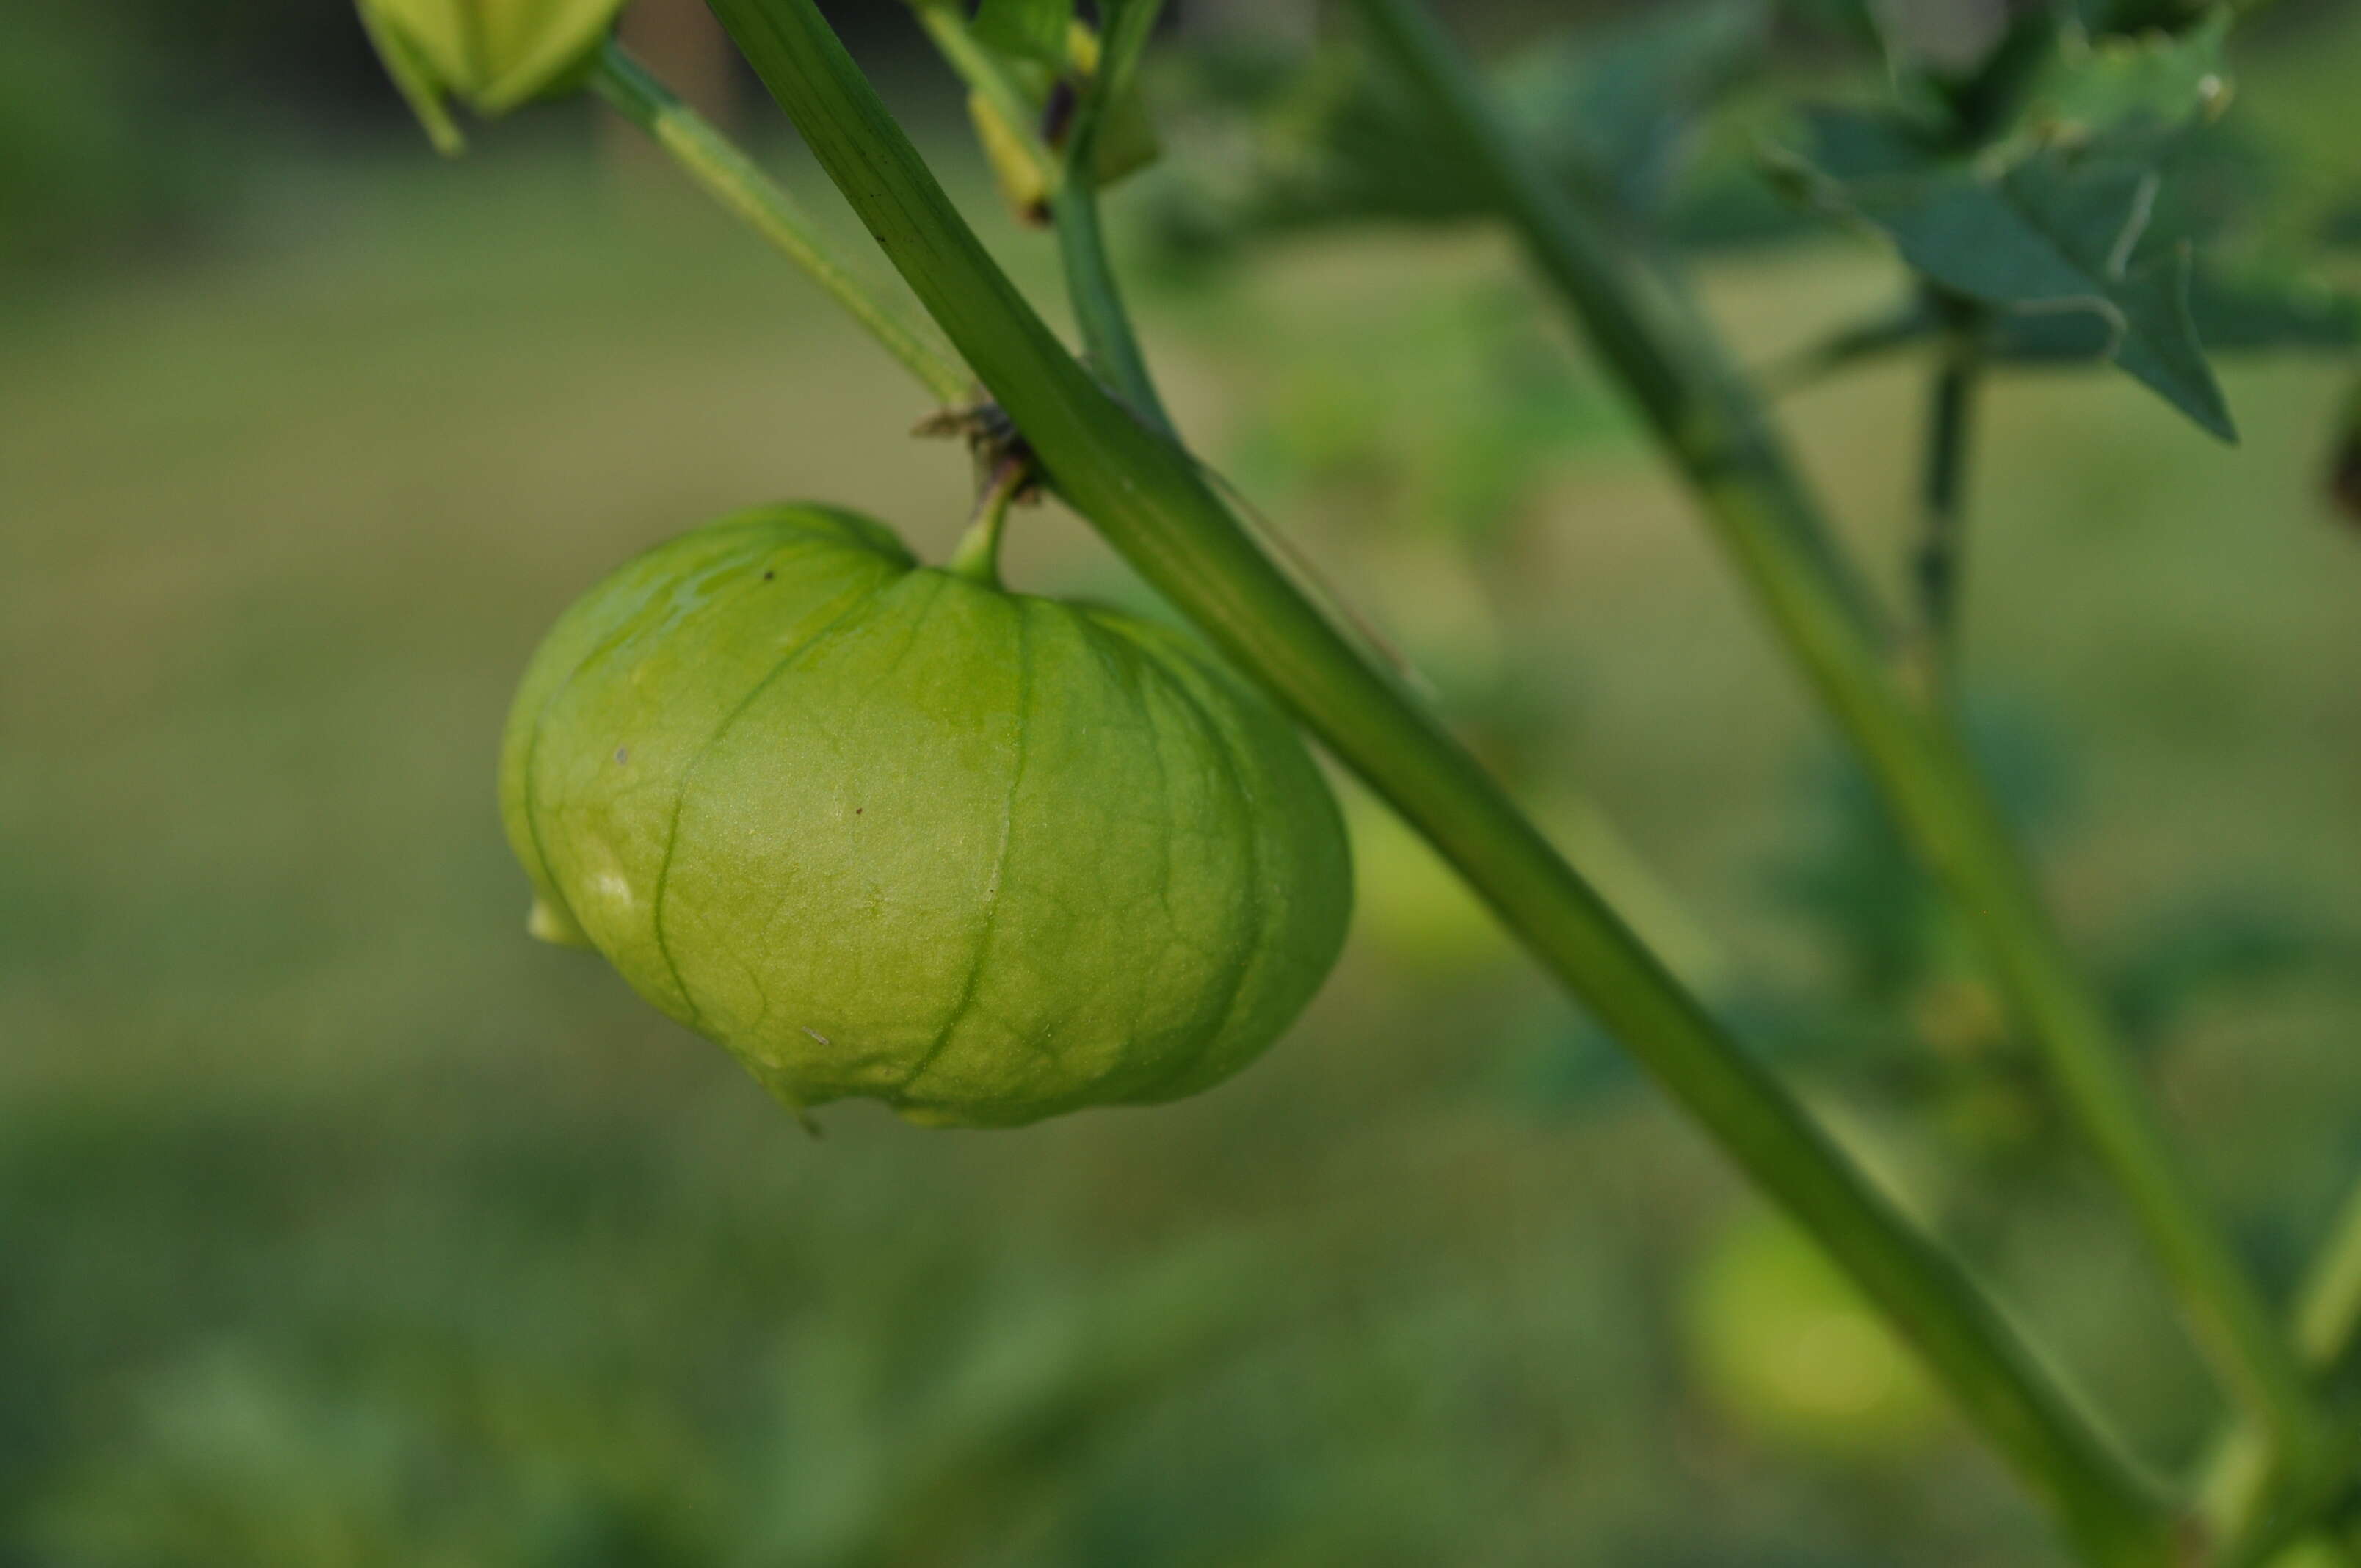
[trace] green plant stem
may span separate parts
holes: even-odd
[[[1353,0],[1375,40],[1459,139],[1532,255],[1629,388],[1820,696],[1860,748],[1901,827],[1956,903],[2025,1027],[2043,1049],[2063,1100],[2125,1197],[2218,1370],[2270,1431],[2283,1470],[2316,1475],[2327,1453],[2328,1424],[2279,1333],[2272,1314],[2179,1158],[2113,1025],[2074,970],[2005,827],[1947,718],[1913,701],[1892,674],[1880,632],[1849,578],[1829,566],[1825,528],[1755,400],[1729,378],[1713,345],[1685,329],[1504,124],[1477,73],[1418,0]]]
[[[818,228],[796,201],[718,130],[682,102],[620,44],[609,40],[593,62],[588,83],[607,104],[649,135],[697,185],[749,225],[841,305],[891,356],[947,405],[970,401],[973,386],[966,371],[927,343],[919,332],[870,293],[852,270],[832,255]]]
[[[1172,427],[1133,332],[1105,247],[1094,169],[1097,130],[1116,83],[1104,70],[1093,76],[1080,96],[1061,156],[1035,133],[1033,112],[992,52],[975,40],[958,5],[921,0],[917,8],[922,25],[945,60],[972,92],[993,104],[1038,179],[1059,241],[1071,301],[1090,362],[1138,416],[1168,433]],[[1151,26],[1161,0],[1137,0],[1116,14],[1123,27]],[[1119,62],[1123,39],[1111,34],[1101,51],[1103,63]]]
[[[2224,1543],[2219,1561],[2226,1565],[2261,1562],[2308,1522],[2274,1490],[2268,1436],[2249,1423],[2224,1435],[2213,1446],[2202,1469],[2198,1494],[2213,1536]],[[2315,1255],[2299,1292],[2290,1329],[2306,1372],[2322,1386],[2333,1382],[2361,1358],[2361,1183],[2356,1185],[2333,1225],[2326,1244]]]
[[[1982,366],[1971,306],[1962,306],[1944,336],[1930,389],[1921,501],[1923,528],[1913,569],[1919,602],[1921,651],[1929,691],[1939,693],[1949,690],[1957,659],[1958,607],[1965,567],[1965,488],[1975,399]]]
[[[1095,164],[1098,131],[1108,104],[1122,83],[1119,77],[1159,11],[1161,0],[1130,0],[1116,6],[1101,51],[1101,68],[1082,90],[1064,152],[1063,177],[1053,191],[1049,203],[1060,242],[1069,294],[1089,361],[1134,412],[1169,433],[1173,426],[1146,364],[1108,257],[1100,215]]]
[[[1059,239],[1069,294],[1089,362],[1136,415],[1164,433],[1172,431],[1170,417],[1156,389],[1126,311],[1105,247],[1094,181],[1072,169],[1050,202],[1050,212]]]
[[[1000,587],[999,557],[1009,508],[1029,480],[1027,464],[1019,457],[1003,459],[979,499],[977,516],[956,547],[946,569],[990,587]]]
[[[1546,966],[1589,1005],[1763,1190],[1799,1218],[1922,1350],[1977,1422],[2050,1505],[2092,1563],[2160,1568],[2173,1561],[2170,1514],[1955,1264],[1868,1183],[1770,1074],[1739,1047],[1568,866],[1466,751],[1394,683],[1364,661],[1254,544],[1180,448],[1123,409],[1064,348],[985,253],[809,0],[711,0],[712,7],[906,280],[1024,433],[1059,489],[1145,576],[1433,841]]]
[[[1880,361],[1924,341],[1929,333],[1922,311],[1914,304],[1894,312],[1853,323],[1774,358],[1754,370],[1753,378],[1766,398],[1780,398],[1812,389],[1839,372]]]

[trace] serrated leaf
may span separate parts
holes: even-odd
[[[2229,269],[2201,257],[2192,272],[2190,307],[2206,351],[2213,355],[2282,351],[2338,352],[2361,343],[2361,296],[2333,288],[2285,264],[2251,263]],[[1949,329],[1939,313],[1922,294],[1899,307],[1848,324],[1791,356],[1774,372],[1781,390],[1813,384],[1840,371],[1932,342]],[[1979,346],[1983,360],[2000,366],[2069,366],[2103,362],[2112,338],[2103,319],[2087,313],[2003,313],[1986,323]]]
[[[2037,89],[2029,118],[2054,136],[2095,135],[2132,125],[2174,126],[2217,117],[2228,105],[2233,86],[2225,48],[2234,16],[2229,5],[2215,5],[2192,27],[2177,34],[2154,29],[2133,36],[2108,36],[2071,43]]]
[[[976,39],[1001,52],[1062,71],[1067,63],[1069,30],[1074,20],[1074,0],[982,0],[972,27]]]
[[[2199,337],[2209,354],[2301,350],[2335,351],[2361,344],[2361,296],[2339,291],[2292,269],[2265,264],[2230,269],[2201,258],[2192,272],[2189,304]],[[2004,317],[1996,324],[1990,350],[1993,358],[2022,363],[2066,362],[2102,357],[2108,344],[2103,323],[2089,316],[2018,314]]]
[[[2012,312],[2092,316],[2104,331],[2104,355],[2210,432],[2228,441],[2236,439],[2225,403],[2200,345],[2190,310],[2191,248],[2185,236],[2158,234],[2152,225],[2163,176],[2140,148],[2040,147],[1995,170],[1946,157],[1906,125],[1887,115],[1823,109],[1807,116],[1806,147],[1795,170],[1820,201],[1883,231],[1915,270],[1946,289]]]

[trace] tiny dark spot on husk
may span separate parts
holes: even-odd
[[[619,765],[623,765],[628,762],[629,755],[629,747],[619,747],[614,755],[614,761]]]

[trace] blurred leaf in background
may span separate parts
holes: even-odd
[[[55,266],[123,247],[193,216],[197,170],[155,133],[154,81],[161,64],[135,47],[126,29],[90,26],[52,8],[17,5],[0,17],[0,264]]]
[[[1169,73],[1180,104],[1219,124],[1233,148],[1243,132],[1246,152],[1226,164],[1196,165],[1207,184],[1170,194],[1161,221],[1177,242],[1204,247],[1257,235],[1383,220],[1436,224],[1473,222],[1489,211],[1482,192],[1470,187],[1456,158],[1388,74],[1346,38],[1304,60],[1246,42],[1205,51]],[[1704,115],[1739,84],[1754,79],[1767,63],[1771,8],[1756,0],[1695,0],[1608,22],[1554,29],[1503,63],[1496,76],[1506,110],[1559,179],[1633,221],[1664,216],[1689,171]]]
[[[2209,432],[2234,440],[2227,407],[2204,357],[2190,312],[2191,236],[2155,223],[2160,156],[2148,136],[2042,148],[2009,163],[1996,177],[1965,164],[1892,114],[1821,109],[1807,113],[1797,164],[1815,199],[1871,224],[1890,237],[1912,269],[1949,291],[2014,313],[2086,315],[2099,323],[2103,353]]]

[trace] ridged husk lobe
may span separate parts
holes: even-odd
[[[1259,1054],[1301,1009],[1334,959],[1350,909],[1349,861],[1334,801],[1297,737],[1276,711],[1186,637],[1114,611],[1011,593],[917,563],[883,525],[828,508],[776,507],[727,518],[631,561],[565,613],[527,670],[505,738],[500,795],[510,838],[536,887],[535,931],[597,948],[649,1002],[730,1048],[774,1092],[798,1108],[851,1095],[880,1098],[916,1121],[1011,1125],[1088,1104],[1167,1101],[1217,1083]]]

